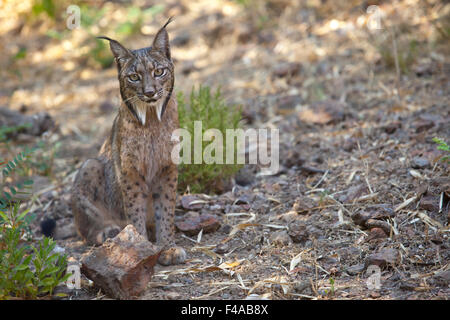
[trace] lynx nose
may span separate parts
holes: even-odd
[[[154,98],[156,91],[154,87],[150,88],[145,89],[144,94],[146,96],[149,98]]]

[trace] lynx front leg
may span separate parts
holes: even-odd
[[[143,178],[135,169],[125,169],[121,171],[120,180],[120,184],[123,200],[123,208],[129,223],[133,224],[137,231],[142,235],[147,238],[146,222],[147,208],[148,187]]]
[[[163,265],[177,264],[185,262],[186,254],[183,248],[175,246],[174,235],[174,214],[176,199],[176,191],[178,174],[177,167],[174,165],[165,168],[159,177],[156,177],[156,183],[154,186],[152,195],[153,201],[154,215],[156,230],[156,236],[157,244],[163,247],[163,251],[160,256],[159,263]]]

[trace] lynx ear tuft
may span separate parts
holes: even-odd
[[[125,59],[130,58],[134,55],[133,54],[121,44],[117,41],[105,36],[99,36],[98,39],[104,39],[109,41],[111,51],[118,62]]]
[[[152,48],[163,53],[170,61],[171,59],[170,49],[169,42],[169,38],[168,34],[166,30],[166,26],[173,20],[173,17],[170,17],[166,23],[164,25],[157,33],[153,41]]]

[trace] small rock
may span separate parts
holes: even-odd
[[[294,166],[300,167],[301,166],[305,163],[305,159],[301,157],[299,150],[295,149],[288,149],[283,157],[282,162],[285,167],[290,168]]]
[[[347,268],[346,271],[349,275],[356,275],[364,271],[365,267],[365,265],[363,264],[356,264],[358,265],[354,265]]]
[[[420,200],[419,207],[420,209],[429,211],[430,212],[438,212],[439,210],[439,198],[436,198],[432,196],[425,196]]]
[[[372,228],[370,231],[370,233],[366,241],[369,241],[377,239],[383,239],[387,237],[387,235],[383,229],[381,228]]]
[[[303,103],[303,98],[299,95],[291,95],[289,96],[282,96],[277,99],[276,105],[276,109],[277,114],[284,115],[288,115],[294,113],[297,107]]]
[[[357,225],[364,227],[366,226],[366,221],[370,219],[371,218],[371,214],[367,212],[363,211],[361,211],[353,213],[351,217],[354,223]]]
[[[291,77],[295,75],[299,74],[300,70],[301,70],[301,66],[299,63],[287,62],[283,62],[277,65],[276,65],[272,73],[273,76],[281,78],[284,77]]]
[[[227,243],[219,243],[214,250],[216,253],[221,254],[227,253],[230,249],[229,244]]]
[[[396,122],[392,122],[383,127],[383,130],[388,134],[393,134],[397,129],[401,128],[401,122],[395,121]]]
[[[366,261],[366,266],[375,265],[376,265],[380,267],[384,267],[390,265],[396,265],[399,261],[399,254],[397,250],[390,248],[385,248],[383,249],[377,253],[369,255]]]
[[[181,294],[180,294],[176,292],[169,292],[166,294],[166,298],[169,300],[179,300],[181,298]]]
[[[430,163],[428,159],[424,157],[414,157],[411,164],[411,167],[415,169],[421,169],[428,168],[430,165]]]
[[[292,242],[291,238],[289,236],[287,231],[285,230],[281,230],[273,233],[272,234],[270,238],[271,243],[277,246],[283,246],[290,245]]]
[[[186,195],[181,198],[181,204],[184,209],[189,210],[195,210],[200,209],[203,207],[204,203],[204,201],[198,197],[194,195]]]
[[[311,106],[300,111],[299,116],[300,120],[307,123],[318,124],[327,124],[342,122],[345,118],[344,109],[345,111],[345,105],[337,101],[330,100],[314,102]]]
[[[447,270],[443,271],[442,271],[438,273],[433,277],[436,282],[442,285],[447,286],[450,284],[450,269]]]
[[[346,139],[342,147],[344,151],[349,152],[353,151],[357,146],[357,141],[353,138],[348,138],[350,139]]]
[[[81,271],[84,274],[106,293],[112,297],[118,299],[130,299],[140,295],[145,289],[153,274],[153,268],[159,257],[160,249],[150,242],[137,232],[133,225],[127,225],[114,239],[107,239],[102,246],[95,248],[84,255],[81,261],[82,264]]]
[[[339,198],[340,201],[343,202],[351,202],[356,199],[368,193],[369,191],[367,185],[363,184],[359,184],[361,185],[352,186],[348,191],[347,194]]]
[[[255,176],[254,168],[253,168],[248,165],[246,165],[237,172],[235,176],[235,180],[238,185],[243,186],[251,185],[255,180],[256,174]]]
[[[302,222],[293,220],[293,222],[288,225],[289,231],[288,229],[288,233],[294,243],[301,243],[307,241],[309,238],[309,232],[308,232],[306,224]]]
[[[387,235],[391,234],[392,228],[389,223],[388,223],[385,221],[373,219],[368,219],[365,224],[366,224],[366,227],[370,229],[380,229]],[[381,236],[382,234],[377,231],[375,231],[374,236],[377,235]]]
[[[187,217],[186,220],[183,216],[179,221],[175,222],[176,228],[187,235],[192,236],[197,235],[203,228],[203,233],[208,233],[215,232],[220,227],[220,223],[216,216],[208,214],[203,214],[196,217]]]

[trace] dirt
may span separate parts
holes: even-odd
[[[153,278],[141,299],[391,299],[448,299],[450,295],[448,271],[450,262],[449,221],[450,176],[448,163],[439,160],[444,154],[431,139],[437,137],[450,142],[450,48],[447,41],[440,41],[430,17],[450,5],[436,1],[426,7],[417,1],[375,2],[385,13],[381,30],[368,31],[366,9],[354,1],[330,2],[263,1],[249,10],[235,1],[169,1],[163,12],[147,24],[150,35],[168,15],[177,16],[169,28],[176,73],[176,91],[189,93],[194,85],[220,86],[227,102],[241,105],[247,128],[278,128],[280,135],[280,171],[274,175],[258,175],[250,166],[237,176],[232,190],[219,195],[179,195],[176,211],[178,222],[185,216],[214,215],[221,227],[190,236],[177,232],[175,241],[189,253],[186,264],[167,267],[156,265]],[[91,36],[80,30],[71,31],[61,40],[45,37],[46,23],[32,27],[17,16],[14,24],[0,33],[2,48],[0,76],[8,78],[0,87],[0,104],[30,114],[46,110],[60,127],[45,138],[48,143],[60,143],[49,175],[35,180],[36,197],[31,209],[37,217],[33,230],[36,237],[40,237],[39,224],[46,217],[55,218],[57,225],[56,241],[75,262],[89,249],[75,233],[68,202],[72,179],[84,159],[95,156],[110,127],[119,103],[118,83],[114,66],[103,70],[83,56],[83,40]],[[376,42],[392,32],[397,36],[398,54],[409,53],[402,45],[404,37],[411,36],[420,43],[414,60],[404,71],[390,66]],[[70,299],[109,299],[84,277],[81,290],[67,291]],[[138,33],[124,42],[132,48],[148,46],[152,37]],[[8,59],[24,44],[28,51],[26,58],[10,64]],[[184,205],[181,200],[188,196],[203,201],[195,205]],[[372,271],[379,272],[379,288],[371,286]],[[109,3],[112,12],[126,12],[119,3]]]

